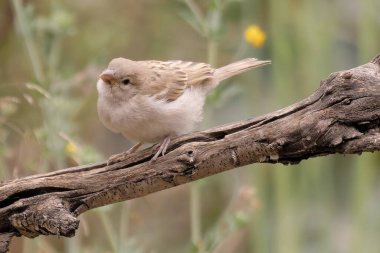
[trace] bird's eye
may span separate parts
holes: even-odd
[[[129,79],[123,79],[122,82],[122,84],[127,85],[131,82],[130,81]]]

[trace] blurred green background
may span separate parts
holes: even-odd
[[[112,58],[120,56],[136,60],[149,59],[169,60],[176,59],[208,62],[215,66],[220,66],[244,57],[255,57],[272,60],[274,64],[250,72],[226,82],[210,95],[205,110],[205,119],[200,129],[257,116],[286,106],[311,94],[329,73],[363,64],[380,52],[380,1],[376,0],[245,0],[212,0],[76,1],[41,0],[37,1],[4,0],[0,4],[0,180],[10,179],[106,159],[110,155],[127,149],[132,143],[105,129],[98,120],[96,110],[96,78]],[[74,238],[39,237],[35,239],[16,238],[12,241],[11,252],[215,252],[277,252],[281,253],[314,252],[380,252],[380,155],[376,153],[357,156],[337,155],[311,159],[292,166],[258,164],[238,169],[141,198],[96,209],[80,216],[81,224]],[[244,34],[251,24],[260,27],[246,39]]]

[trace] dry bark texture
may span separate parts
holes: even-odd
[[[41,235],[50,235],[73,236],[79,225],[77,216],[86,211],[97,207],[142,196],[192,181],[234,168],[253,163],[276,163],[291,164],[312,157],[336,153],[355,154],[367,151],[380,151],[380,54],[369,63],[352,69],[331,74],[311,96],[293,105],[263,116],[179,137],[172,142],[168,150],[168,154],[160,158],[154,163],[149,162],[155,152],[155,146],[129,156],[124,160],[108,166],[104,163],[90,164],[0,183],[0,252],[6,252],[12,236],[26,236],[31,238]]]

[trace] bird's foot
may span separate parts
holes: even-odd
[[[166,137],[162,142],[159,147],[158,151],[157,152],[153,157],[151,160],[151,162],[155,162],[161,153],[163,157],[164,156],[166,152],[170,142],[170,137]]]
[[[125,160],[130,154],[136,152],[140,147],[143,143],[144,142],[140,142],[136,144],[128,150],[122,153],[113,155],[107,160],[107,166],[108,166],[115,163]]]

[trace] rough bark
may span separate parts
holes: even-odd
[[[86,211],[97,207],[142,196],[202,178],[234,168],[253,163],[274,163],[293,164],[310,157],[321,156],[335,153],[356,154],[363,152],[380,150],[380,54],[369,63],[349,70],[332,73],[311,96],[293,105],[263,116],[199,132],[192,133],[175,139],[171,144],[166,155],[160,158],[154,163],[150,163],[156,147],[146,149],[131,155],[124,160],[108,166],[104,163],[90,164],[0,183],[0,252],[6,252],[12,236],[26,236],[31,238],[41,235],[50,235],[73,236],[79,225],[77,216]]]

